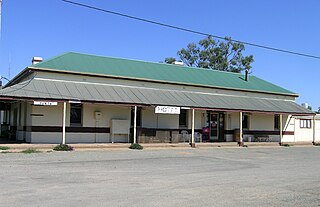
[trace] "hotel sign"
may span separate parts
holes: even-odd
[[[162,106],[156,106],[155,109],[155,113],[158,114],[180,114],[180,107],[163,106]]]
[[[33,105],[34,103],[34,105],[47,106],[55,106],[59,104],[56,102],[48,102],[38,101],[34,101]]]

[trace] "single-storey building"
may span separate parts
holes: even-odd
[[[296,129],[299,125],[296,120],[307,120],[306,128],[313,126],[316,120],[313,112],[295,103],[297,94],[252,75],[181,66],[91,55],[69,52],[44,61],[39,61],[24,69],[0,90],[0,98],[3,121],[1,125],[1,133],[7,133],[17,139],[32,143],[110,143],[117,142],[152,143],[167,143],[190,142],[193,146],[198,142],[227,142],[260,141],[291,142],[304,141],[311,142],[320,141],[319,135],[313,130],[305,137],[300,137]]]

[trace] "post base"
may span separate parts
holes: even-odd
[[[190,145],[192,148],[196,148],[196,147],[195,143],[190,143]]]

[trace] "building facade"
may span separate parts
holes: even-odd
[[[312,127],[318,121],[314,117],[314,113],[296,104],[295,100],[298,95],[254,76],[171,65],[74,53],[66,53],[51,59],[29,66],[9,82],[0,92],[2,116],[1,133],[7,133],[10,137],[32,143],[102,143],[125,142],[152,143],[169,143],[190,142],[193,146],[198,142],[230,142],[235,141],[241,143],[245,141],[300,142],[314,142],[319,140],[318,131],[309,128],[309,121]],[[306,130],[297,129],[297,120],[306,120]]]

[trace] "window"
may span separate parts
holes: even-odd
[[[248,114],[244,114],[243,116],[243,120],[242,127],[244,129],[249,129],[249,115]]]
[[[274,115],[274,129],[278,129],[279,131],[280,127],[280,115]]]
[[[136,121],[137,126],[141,126],[141,109],[142,109],[141,107],[137,107],[137,123]],[[134,126],[134,106],[131,110],[131,126]]]
[[[71,103],[70,114],[70,125],[82,125],[82,104],[76,103]]]
[[[187,126],[187,109],[182,109],[180,110],[179,119],[179,126]]]
[[[311,128],[311,120],[309,119],[300,119],[300,128]]]

